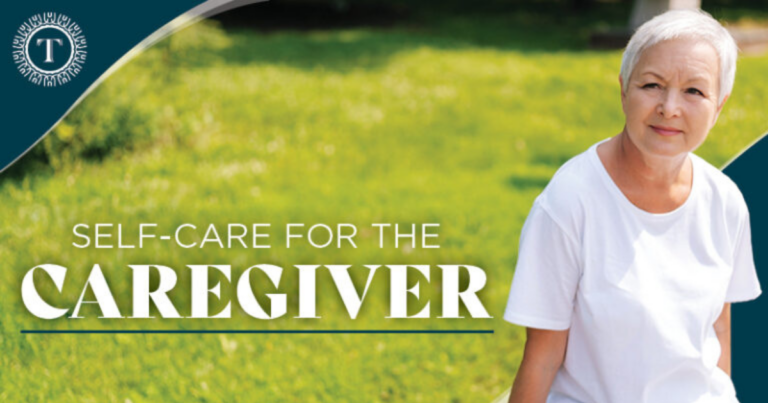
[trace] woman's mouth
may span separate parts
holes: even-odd
[[[682,133],[682,131],[681,130],[670,127],[651,125],[650,127],[657,133],[663,136],[672,136],[677,135]]]

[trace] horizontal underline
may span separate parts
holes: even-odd
[[[21,330],[21,334],[493,334],[495,330]]]

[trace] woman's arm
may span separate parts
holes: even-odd
[[[525,346],[523,359],[514,382],[510,396],[509,403],[545,403],[555,376],[564,359],[569,331],[556,331],[527,328],[527,340]]]
[[[714,324],[714,328],[721,347],[721,355],[717,365],[730,376],[731,374],[731,320],[730,303],[726,303],[720,315]]]

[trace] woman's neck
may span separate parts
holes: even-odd
[[[614,166],[623,172],[621,173],[627,176],[644,187],[663,189],[679,185],[690,185],[692,180],[692,170],[687,153],[676,156],[665,156],[649,155],[638,148],[631,140],[625,128],[621,133],[614,138],[617,142],[613,155]]]
[[[648,155],[635,146],[625,130],[608,141],[598,146],[597,151],[600,159],[609,175],[628,200],[641,209],[651,213],[663,213],[672,211],[683,204],[689,197],[693,182],[693,170],[692,163],[687,153],[672,157]]]

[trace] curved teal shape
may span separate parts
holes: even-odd
[[[768,292],[768,188],[768,169],[765,164],[768,160],[768,132],[725,167],[723,171],[736,183],[744,196],[749,208],[754,258],[758,276],[765,294],[754,301],[732,305],[732,376],[740,401],[745,403],[766,401],[765,394],[766,364],[768,360],[768,296],[764,295]]]
[[[165,1],[147,0],[137,0],[125,2],[66,2],[46,0],[29,2],[15,1],[4,4],[0,19],[0,41],[7,40],[5,63],[0,63],[0,81],[2,90],[0,94],[3,127],[0,131],[0,173],[34,146],[67,115],[69,111],[105,78],[133,56],[159,39],[183,27],[201,17],[207,17],[239,6],[265,0],[169,0]],[[68,83],[54,87],[45,87],[32,83],[18,71],[12,57],[12,40],[17,34],[18,28],[33,16],[47,12],[66,15],[79,25],[87,42],[87,58],[81,71]]]

